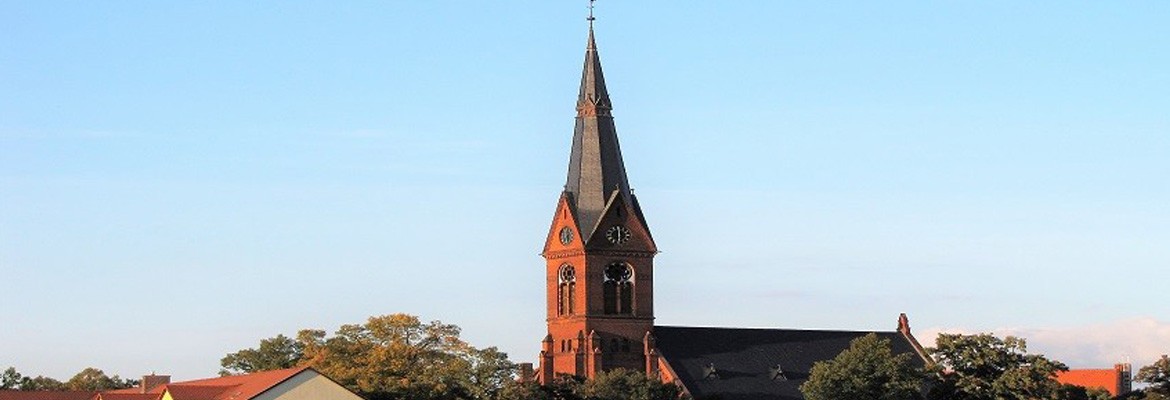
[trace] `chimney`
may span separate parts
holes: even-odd
[[[147,393],[156,387],[170,383],[170,375],[157,375],[153,374],[143,376],[139,384],[141,393]]]
[[[533,365],[532,363],[519,363],[518,375],[517,381],[520,383],[527,383],[532,382],[535,375]]]
[[[910,334],[910,327],[907,315],[905,313],[901,313],[898,320],[898,326],[897,331],[905,334]]]

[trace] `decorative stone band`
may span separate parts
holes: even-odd
[[[656,252],[642,251],[601,250],[595,250],[588,253],[592,256],[605,256],[631,258],[652,258],[657,254]],[[547,252],[540,254],[547,259],[557,259],[585,255],[586,251],[579,249]]]
[[[578,249],[569,250],[546,252],[541,254],[544,258],[549,259],[557,259],[571,257],[580,256],[585,254],[584,250]]]
[[[576,115],[580,117],[611,116],[612,107],[600,103],[595,100],[581,100],[577,107],[578,114]]]

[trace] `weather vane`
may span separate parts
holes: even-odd
[[[590,0],[588,8],[589,8],[589,15],[587,19],[589,21],[590,25],[592,25],[595,18],[593,13],[594,9],[594,4],[596,0]]]

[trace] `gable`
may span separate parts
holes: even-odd
[[[321,375],[307,366],[289,369],[266,371],[240,375],[231,375],[222,377],[172,383],[162,386],[163,390],[161,400],[248,400],[253,399],[287,382],[306,375]]]
[[[557,206],[555,214],[546,237],[546,242],[541,254],[548,254],[572,250],[579,250],[583,248],[581,243],[585,240],[575,219],[572,212],[571,195],[568,193],[562,193]],[[562,240],[562,230],[568,230],[570,239],[566,244]]]
[[[808,379],[813,363],[834,358],[842,351],[848,348],[852,340],[873,333],[890,341],[895,354],[909,353],[916,355],[911,359],[920,367],[925,365],[908,338],[897,332],[872,332],[726,328],[679,327],[655,326],[654,331],[657,349],[678,379],[696,400],[712,399],[733,400],[803,399],[799,387]],[[777,365],[783,376],[776,376]],[[709,376],[713,369],[715,376]]]
[[[255,400],[361,400],[363,399],[346,388],[312,369],[308,369],[251,398]]]
[[[623,196],[615,190],[611,195],[595,226],[587,229],[583,228],[583,232],[588,232],[588,239],[585,243],[588,250],[633,250],[653,253],[657,251],[656,247],[649,233],[649,229],[642,219],[640,211]],[[619,224],[629,230],[630,236],[628,242],[618,245],[613,244],[606,238],[610,230]]]

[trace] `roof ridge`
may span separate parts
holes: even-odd
[[[739,330],[772,331],[815,332],[829,332],[852,333],[899,333],[895,330],[853,330],[831,329],[816,329],[794,328],[770,327],[735,327],[713,326],[690,326],[668,325],[655,325],[654,328],[681,329]]]
[[[297,367],[289,370],[294,371],[287,376],[273,383],[253,394],[249,398],[254,398],[262,394],[267,392],[280,385],[292,378],[307,370],[311,370],[319,375],[325,376],[308,365]]]

